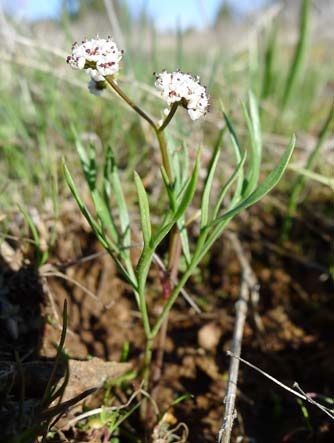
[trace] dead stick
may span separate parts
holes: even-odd
[[[230,361],[229,374],[225,404],[225,410],[222,424],[219,431],[218,438],[218,443],[229,443],[231,435],[234,420],[236,416],[235,404],[239,365],[239,359],[233,356],[240,357],[244,327],[246,319],[248,303],[251,294],[258,290],[258,286],[256,278],[251,268],[248,260],[240,242],[235,234],[229,233],[228,236],[236,253],[242,269],[242,278],[239,298],[236,304],[236,318],[233,335],[232,346],[232,356]]]

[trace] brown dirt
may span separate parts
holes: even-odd
[[[292,240],[281,247],[277,243],[282,221],[274,209],[260,214],[256,206],[251,212],[229,228],[237,231],[245,250],[251,254],[251,263],[260,284],[260,300],[257,306],[250,307],[243,342],[243,357],[289,386],[296,380],[305,391],[331,397],[334,392],[334,304],[332,283],[326,270],[330,264],[330,237],[333,233],[333,224],[319,222],[308,211],[307,224],[299,220],[295,225]],[[82,359],[93,356],[109,361],[120,361],[125,342],[130,344],[129,359],[135,369],[140,370],[143,356],[144,336],[137,310],[129,288],[120,278],[114,265],[95,240],[82,226],[73,222],[76,216],[70,221],[64,221],[64,228],[53,251],[52,266],[42,268],[41,273],[64,272],[66,279],[56,276],[40,277],[32,267],[24,267],[16,272],[3,268],[1,286],[11,304],[15,307],[16,336],[5,318],[1,320],[4,333],[0,338],[1,363],[14,364],[14,351],[26,361],[54,358],[61,328],[60,321],[63,302],[66,297],[69,305],[68,328],[65,349],[71,358]],[[178,421],[186,423],[190,431],[189,442],[216,442],[223,414],[229,360],[224,351],[229,350],[234,324],[235,306],[240,290],[240,266],[228,239],[224,238],[188,284],[187,289],[201,306],[204,313],[196,314],[181,297],[170,314],[163,371],[160,379],[157,401],[161,410],[167,408],[181,395],[188,393],[192,396],[175,406],[172,411]],[[243,442],[272,443],[333,442],[334,427],[328,418],[313,406],[306,405],[309,418],[303,417],[302,409],[294,397],[248,367],[241,365],[237,403],[238,414],[233,433],[235,443],[243,435]],[[151,315],[156,316],[162,304],[159,271],[154,268],[150,275],[151,292],[148,297]],[[103,441],[105,433],[85,434],[81,431],[67,431],[69,441]],[[134,415],[127,425],[128,431],[141,433]],[[102,253],[88,261],[75,263],[70,262],[97,252]],[[18,392],[11,391],[6,394],[11,401],[17,401]],[[263,331],[256,326],[255,314],[260,317]],[[77,282],[93,293],[87,293],[72,281]],[[116,388],[118,396],[126,403],[125,396]],[[1,407],[7,409],[2,399]],[[124,437],[121,441],[131,441]]]

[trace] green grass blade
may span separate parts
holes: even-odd
[[[270,96],[274,89],[274,83],[275,79],[274,72],[274,64],[276,56],[277,50],[278,19],[275,22],[271,28],[267,46],[266,47],[264,57],[264,70],[262,84],[261,99],[263,100]]]
[[[304,188],[307,178],[313,178],[309,176],[311,171],[310,171],[313,167],[320,152],[321,148],[326,140],[331,129],[332,124],[334,120],[334,106],[332,106],[327,117],[323,127],[320,132],[318,141],[315,147],[309,156],[306,164],[305,171],[299,170],[302,175],[297,178],[292,186],[292,190],[288,205],[287,215],[284,220],[283,225],[281,236],[281,241],[285,241],[288,237],[292,227],[293,219],[294,214],[295,214],[299,199],[299,197]],[[330,186],[330,182],[323,183]]]
[[[21,212],[24,218],[27,223],[32,234],[36,250],[35,253],[36,258],[38,267],[44,264],[46,261],[48,257],[48,250],[44,251],[42,251],[41,247],[41,243],[39,233],[30,215],[26,209],[22,206],[18,205]]]
[[[294,91],[297,81],[302,69],[306,54],[307,50],[307,43],[310,31],[311,5],[311,0],[302,0],[301,13],[299,31],[299,38],[292,61],[286,82],[282,102],[282,107],[284,111]]]
[[[287,168],[296,172],[302,176],[297,178],[301,178],[304,182],[304,180],[309,179],[319,183],[323,185],[327,186],[333,190],[334,190],[334,178],[330,177],[327,177],[321,174],[313,172],[308,169],[299,167],[297,166],[292,165]]]

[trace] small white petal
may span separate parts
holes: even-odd
[[[99,74],[97,70],[90,68],[89,67],[86,71],[90,76],[93,81],[98,82],[105,81],[103,76]]]
[[[208,99],[206,90],[199,82],[199,76],[193,77],[192,75],[183,73],[181,71],[177,71],[170,73],[164,70],[163,72],[157,75],[155,85],[160,92],[162,97],[170,107],[173,103],[182,102],[182,104],[188,111],[190,117],[194,120],[202,116],[207,112],[208,106]]]
[[[198,111],[199,110],[193,109],[188,109],[188,113],[191,119],[194,120],[195,120],[201,117],[203,114]]]
[[[122,57],[122,51],[118,50],[116,43],[111,38],[105,39],[97,39],[99,38],[85,41],[80,44],[75,43],[72,48],[72,54],[67,57],[67,62],[73,69],[83,69],[96,71],[96,76],[114,75],[119,69],[119,63]],[[102,81],[101,78],[95,80],[98,81]]]

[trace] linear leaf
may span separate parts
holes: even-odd
[[[294,148],[295,142],[295,136],[293,136],[288,146],[277,165],[257,188],[256,190],[251,193],[248,197],[235,207],[228,211],[223,215],[212,221],[207,227],[212,227],[229,218],[235,215],[244,209],[254,204],[266,195],[278,182],[282,176],[287,166],[292,154]]]
[[[217,216],[224,198],[226,194],[235,180],[239,177],[240,174],[242,174],[242,169],[245,162],[247,156],[247,152],[245,150],[241,158],[241,159],[236,168],[221,190],[218,197],[217,202],[214,208],[212,217],[214,220]]]
[[[184,214],[192,199],[195,192],[197,183],[200,164],[200,149],[198,149],[194,168],[191,177],[179,206],[177,209],[174,219],[176,221]]]
[[[245,105],[243,105],[243,109],[248,128],[249,133],[250,137],[250,147],[251,145],[249,160],[249,172],[246,179],[247,183],[246,187],[244,191],[244,196],[247,197],[255,188],[260,174],[260,170],[262,153],[262,136],[260,120],[257,101],[255,97],[251,91],[249,93],[249,106],[250,110],[249,113]]]
[[[195,191],[198,178],[199,169],[200,163],[200,150],[198,150],[197,156],[192,174],[184,191],[182,196],[181,201],[175,213],[170,212],[165,218],[164,222],[155,234],[152,243],[152,247],[155,249],[165,237],[175,224],[182,218],[192,199]]]
[[[89,158],[85,149],[74,129],[72,127],[75,137],[75,143],[77,151],[79,155],[83,171],[89,188],[91,193],[96,213],[97,216],[109,233],[114,241],[119,243],[119,234],[111,213],[110,207],[105,198],[104,199],[96,186],[96,170],[95,149],[93,145],[90,145],[89,152]]]
[[[118,248],[113,241],[105,235],[103,228],[97,223],[82,200],[75,185],[72,177],[64,161],[63,162],[63,168],[65,179],[78,205],[81,212],[91,227],[98,240],[111,256],[117,265],[126,281],[134,288],[136,288],[136,283],[131,277],[117,256],[119,252]]]
[[[150,215],[149,204],[146,191],[143,184],[141,178],[135,170],[134,174],[135,182],[137,190],[138,199],[140,211],[141,225],[142,226],[144,245],[147,247],[149,247],[151,239],[151,230]]]
[[[110,175],[111,184],[116,202],[118,208],[121,231],[122,242],[124,246],[129,247],[131,243],[131,235],[129,215],[127,206],[120,179],[113,151],[110,146],[107,151],[107,155],[110,159],[111,177]]]
[[[274,169],[267,177],[250,196],[234,207],[229,210],[223,215],[212,222],[203,230],[201,235],[205,238],[204,233],[213,226],[214,228],[201,248],[193,257],[192,264],[193,267],[197,265],[213,244],[221,234],[230,220],[242,210],[250,206],[258,201],[272,189],[278,182],[282,176],[287,166],[292,154],[295,143],[295,136],[293,136],[286,150],[282,156],[278,164]]]
[[[184,216],[182,216],[178,223],[177,223],[180,235],[182,250],[187,264],[189,264],[191,260],[189,241],[187,229],[184,218]]]
[[[228,116],[225,112],[223,112],[224,118],[226,122],[228,130],[230,134],[233,147],[237,162],[238,163],[240,163],[242,156],[242,152],[239,141],[231,121],[230,120]],[[241,169],[240,172],[237,177],[237,183],[232,202],[234,203],[240,199],[242,195],[243,189],[245,185],[244,180],[244,176],[243,169]]]
[[[160,169],[161,170],[161,174],[166,188],[167,192],[169,198],[170,206],[173,212],[177,211],[176,210],[176,199],[174,194],[174,190],[172,186],[170,184],[168,176],[166,171],[164,167],[162,165]]]
[[[104,240],[102,235],[103,233],[101,226],[96,222],[86,206],[82,200],[75,185],[72,177],[64,161],[63,163],[63,168],[65,179],[78,205],[81,212],[84,216],[91,227],[96,236],[100,239],[101,237],[101,242],[105,248],[108,246],[106,241]]]
[[[48,250],[44,251],[41,250],[41,243],[39,233],[37,229],[33,220],[28,212],[23,206],[19,205],[18,206],[23,216],[29,227],[33,237],[35,246],[36,248],[36,256],[38,264],[38,266],[44,264],[47,259],[48,255]]]
[[[301,9],[299,31],[299,37],[298,42],[295,48],[295,52],[291,63],[287,79],[286,80],[282,102],[283,111],[285,109],[294,91],[297,81],[302,69],[305,58],[307,54],[307,45],[310,32],[311,10],[312,4],[311,0],[302,0]]]
[[[215,172],[218,162],[220,154],[220,145],[217,144],[212,156],[208,169],[208,173],[205,181],[204,188],[202,195],[201,208],[201,228],[207,224],[209,217],[209,211],[210,195],[212,187],[213,180]]]

